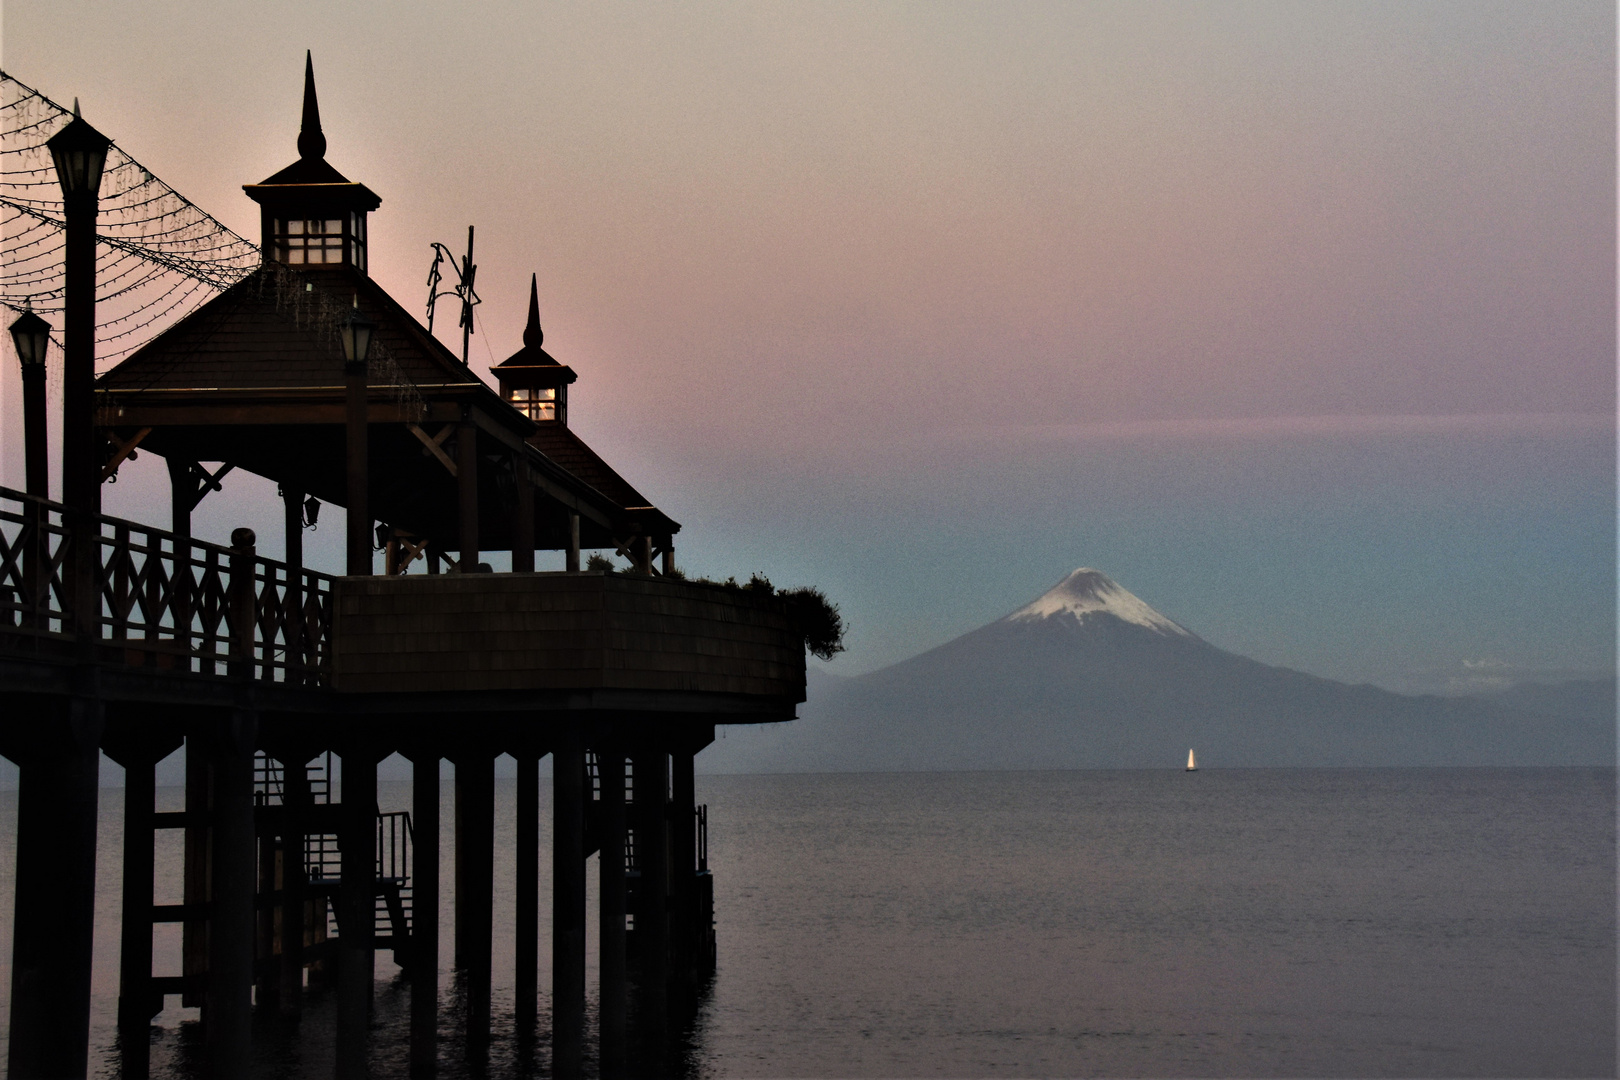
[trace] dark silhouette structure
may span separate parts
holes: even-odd
[[[704,808],[694,805],[693,760],[720,724],[791,719],[804,694],[804,648],[777,599],[678,579],[671,521],[568,429],[567,388],[576,375],[544,352],[533,282],[524,348],[496,370],[501,392],[489,389],[367,276],[367,218],[381,200],[327,164],[311,68],[307,66],[299,161],[246,191],[261,207],[263,266],[99,378],[86,409],[100,457],[89,465],[107,480],[136,449],[165,459],[173,488],[169,528],[100,516],[84,476],[66,477],[64,503],[0,489],[0,687],[7,701],[0,751],[21,766],[10,1076],[85,1074],[99,752],[127,770],[119,1013],[127,1073],[142,1072],[148,1024],[169,994],[200,1007],[215,1075],[243,1074],[253,1008],[295,1013],[309,981],[336,982],[339,1076],[363,1076],[376,951],[386,948],[413,975],[412,1068],[429,1073],[436,1058],[441,759],[455,762],[454,958],[465,979],[469,1045],[488,1038],[492,939],[494,759],[505,752],[517,761],[517,1026],[537,1026],[539,760],[553,756],[552,1056],[556,1075],[578,1074],[585,1052],[586,859],[601,852],[600,1058],[606,1071],[625,1068],[633,1039],[658,1047],[668,1001],[713,967],[715,950]],[[285,559],[264,559],[245,528],[226,547],[192,538],[191,512],[233,468],[275,480],[284,502]],[[348,510],[348,572],[339,578],[304,567],[302,536],[326,502]],[[184,903],[154,906],[155,830],[184,830]],[[415,763],[411,811],[379,815],[376,764],[396,751]],[[155,765],[183,744],[188,754],[184,811],[154,811]],[[155,977],[152,926],[183,925],[180,976]],[[626,573],[579,572],[580,548],[611,548],[631,561]],[[567,571],[534,573],[537,549],[566,551]],[[481,559],[485,550],[511,551],[512,574],[491,574]]]

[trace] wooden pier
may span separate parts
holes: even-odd
[[[455,895],[454,956],[466,988],[467,1046],[490,1038],[495,757],[517,761],[516,1020],[520,1036],[538,1029],[540,759],[553,757],[551,1057],[555,1076],[579,1075],[586,1055],[586,860],[600,853],[600,1060],[604,1074],[657,1067],[667,1009],[715,967],[715,934],[705,809],[694,802],[693,761],[721,724],[789,720],[804,697],[804,641],[777,597],[681,579],[674,567],[674,523],[567,428],[567,392],[575,373],[544,352],[533,291],[524,349],[495,371],[501,390],[490,389],[366,276],[366,218],[381,200],[326,164],[310,73],[297,163],[246,191],[262,207],[264,266],[95,381],[89,429],[103,482],[137,451],[165,458],[173,492],[168,528],[100,515],[94,485],[64,477],[65,502],[0,488],[0,752],[21,767],[9,1076],[85,1076],[87,1066],[99,754],[126,769],[119,1019],[125,1076],[144,1075],[148,1025],[170,996],[201,1008],[212,1075],[234,1078],[246,1071],[254,1009],[295,1016],[310,980],[335,983],[339,1077],[365,1076],[376,952],[387,949],[411,976],[412,1073],[431,1076],[437,1059],[439,915],[445,886]],[[191,536],[191,512],[234,469],[275,480],[284,500],[285,558],[265,559],[247,528],[218,545]],[[326,502],[347,510],[347,573],[335,577],[304,566],[302,536]],[[414,763],[410,812],[379,814],[376,765],[395,752]],[[155,812],[155,766],[184,744],[187,767],[185,810]],[[455,762],[454,881],[440,882],[440,761]],[[580,570],[580,551],[612,549],[630,563],[621,573]],[[183,831],[184,865],[156,866],[157,831]],[[154,957],[152,927],[182,925],[181,956]],[[183,904],[153,904],[158,873],[184,879]],[[565,571],[534,573],[536,549],[564,552]],[[512,573],[491,574],[482,559],[488,550],[510,551]]]

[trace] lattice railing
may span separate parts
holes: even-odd
[[[223,547],[126,520],[97,515],[78,528],[64,506],[0,487],[0,652],[65,655],[88,646],[99,661],[173,671],[307,685],[325,685],[329,673],[333,577],[258,557],[251,546]],[[89,562],[76,547],[82,532],[93,540]]]

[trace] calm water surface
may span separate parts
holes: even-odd
[[[1616,1074],[1616,781],[1614,769],[1254,770],[699,777],[699,798],[709,803],[721,964],[687,1031],[680,1068],[692,1076],[1611,1076]],[[121,791],[104,791],[93,1056],[101,1075],[116,1076],[115,1012]],[[547,1066],[545,1046],[518,1046],[511,1036],[511,940],[497,933],[495,1038],[486,1062],[468,1065],[456,1032],[456,985],[447,969],[441,1076],[528,1076]],[[316,995],[296,1032],[267,1023],[258,1034],[263,1077],[331,1076],[331,1001]],[[379,953],[376,1075],[402,1075],[409,988]],[[153,1036],[154,1075],[195,1074],[195,1012],[170,1005]],[[0,957],[9,957],[16,793],[0,793]],[[497,791],[503,849],[496,925],[511,924],[511,787]],[[384,809],[406,806],[409,786],[382,784]],[[159,930],[159,964],[177,965],[177,943]],[[446,896],[443,936],[448,964],[453,897]],[[446,889],[452,804],[445,784]],[[178,833],[158,856],[178,868]],[[178,886],[161,881],[157,902],[178,901]]]

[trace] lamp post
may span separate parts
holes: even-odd
[[[356,296],[354,308],[339,329],[344,356],[346,400],[346,484],[347,488],[346,573],[352,576],[368,576],[372,573],[371,527],[368,500],[367,362],[375,325],[360,313]]]
[[[8,327],[20,362],[23,394],[26,492],[31,495],[48,498],[48,468],[46,434],[45,361],[51,325],[28,309]]]
[[[63,412],[62,501],[73,510],[92,514],[99,510],[99,472],[94,435],[96,260],[96,223],[102,174],[111,141],[79,116],[76,102],[74,119],[48,141],[63,194],[65,223],[64,395]]]

